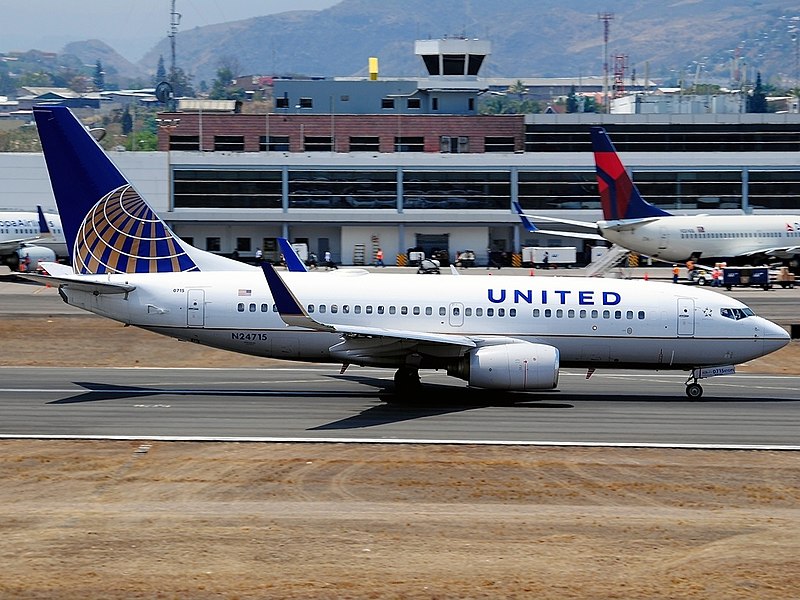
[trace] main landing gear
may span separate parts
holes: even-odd
[[[699,399],[703,394],[703,387],[697,382],[700,378],[700,369],[693,369],[689,377],[686,382],[686,389],[685,391],[688,398],[693,399]]]
[[[420,389],[421,385],[418,369],[409,367],[402,367],[397,370],[394,376],[395,393],[403,394],[416,392]]]

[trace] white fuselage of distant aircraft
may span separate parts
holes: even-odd
[[[640,220],[620,221],[598,221],[597,232],[609,241],[639,253],[666,261],[683,261],[693,257],[701,259],[727,259],[757,256],[775,256],[779,258],[790,258],[800,253],[800,216],[772,215],[706,215],[688,216],[675,215],[667,217],[653,217]]]
[[[0,257],[5,262],[14,264],[27,253],[33,261],[44,260],[53,260],[57,257],[64,257],[68,255],[64,233],[59,215],[55,214],[43,213],[50,232],[41,232],[38,213],[25,211],[0,211]],[[12,262],[7,259],[13,257]]]

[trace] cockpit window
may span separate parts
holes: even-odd
[[[750,308],[744,307],[746,308],[721,308],[721,316],[735,320],[740,320],[745,318],[749,316],[754,316],[755,313]]]

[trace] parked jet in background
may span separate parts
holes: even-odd
[[[581,278],[530,278],[494,276],[420,278],[401,274],[369,274],[359,269],[334,275],[305,272],[278,273],[269,265],[259,268],[205,252],[182,242],[156,215],[67,108],[35,106],[34,113],[52,185],[71,250],[72,266],[46,264],[49,275],[25,275],[31,279],[57,286],[65,302],[106,317],[172,337],[247,354],[284,359],[394,368],[397,391],[410,392],[419,385],[419,369],[442,369],[478,388],[522,391],[555,389],[561,367],[665,369],[692,370],[686,390],[692,398],[703,394],[697,379],[734,370],[732,365],[770,353],[789,342],[787,333],[734,299],[710,291],[667,284]]]
[[[514,205],[528,231],[548,234],[597,240],[603,239],[638,253],[668,262],[682,262],[691,259],[709,264],[722,260],[731,264],[762,263],[769,257],[784,259],[797,259],[800,254],[800,215],[701,215],[683,216],[673,215],[645,201],[629,176],[605,130],[599,127],[591,127],[591,135],[604,220],[594,223],[545,217],[525,214],[519,204]],[[542,220],[560,222],[589,230],[585,233],[547,231],[538,229],[530,220]]]
[[[17,211],[0,211],[0,263],[16,272],[28,257],[28,270],[34,270],[42,260],[51,262],[68,255],[66,243],[60,219],[58,214],[45,214],[39,206],[37,212]]]

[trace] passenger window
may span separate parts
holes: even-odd
[[[632,320],[634,318],[634,314],[633,311],[630,310],[626,312],[626,317],[628,320]]]
[[[559,318],[563,318],[563,309],[557,309],[556,313],[556,317]]]
[[[489,317],[493,317],[494,315],[494,309],[492,308],[487,308],[486,311],[486,316]]]
[[[307,307],[307,311],[310,315],[311,314],[315,312],[315,306],[313,305],[308,305]]]
[[[511,308],[510,310],[509,308],[509,316],[512,317],[516,317],[517,311],[515,308]]]
[[[361,314],[361,306],[359,305],[355,305],[354,309],[354,313],[357,314]]]
[[[610,310],[604,310],[603,313],[603,318],[605,319],[609,319],[611,315]]]
[[[533,309],[533,317],[536,318],[540,317],[540,309],[536,308],[537,309]]]
[[[402,306],[401,309],[401,315],[407,315],[408,313],[408,307],[404,306]]]
[[[269,308],[270,307],[266,304],[261,304],[261,308],[260,306],[261,312],[268,312]]]
[[[591,318],[594,319],[598,318],[599,314],[598,310],[595,309],[591,311]]]
[[[413,308],[413,314],[416,315],[420,315],[420,307],[416,306],[414,307]]]
[[[278,311],[277,305],[275,304],[273,304],[272,307],[272,311],[273,313],[277,313]]]
[[[331,313],[338,313],[338,305],[335,305],[335,304],[331,306]]]
[[[255,303],[251,303],[250,305],[249,303],[249,312],[256,312],[257,308],[256,304]]]
[[[638,319],[640,320],[644,320],[645,318],[645,311],[638,311]]]
[[[370,305],[369,305],[365,307],[365,310],[366,314],[372,314],[373,312],[373,307]]]
[[[475,315],[478,317],[482,317],[483,315],[483,309],[481,308],[476,308],[475,311]]]
[[[381,315],[384,314],[384,307],[385,306],[381,305],[377,307],[377,313]]]
[[[460,314],[460,310],[458,307],[454,307],[452,310],[454,316],[459,316]]]
[[[573,309],[569,309],[568,312],[568,318],[574,318],[575,316],[575,310]]]
[[[238,303],[237,308],[238,312],[244,312],[245,308],[245,307],[244,303]]]
[[[497,311],[498,318],[499,317],[504,317],[505,315],[505,309],[501,308],[500,307]]]
[[[622,319],[622,311],[618,310],[614,312],[614,318],[618,320]]]
[[[394,306],[390,306],[389,309],[389,314],[393,315],[396,314],[396,307]]]
[[[343,305],[342,310],[343,313],[345,314],[349,314],[350,310],[350,309],[349,305]]]
[[[319,312],[322,313],[326,313],[327,308],[326,305],[320,305],[319,308]]]
[[[447,312],[445,307],[439,307],[439,314],[440,316],[444,316],[448,313]]]
[[[545,317],[548,318],[552,316],[552,310],[550,309],[545,309],[544,314]]]
[[[427,316],[431,316],[433,313],[432,308],[430,307],[426,307],[425,309],[425,313]]]
[[[472,316],[472,308],[468,308],[470,307],[466,308],[465,309],[465,316],[468,317]]]

